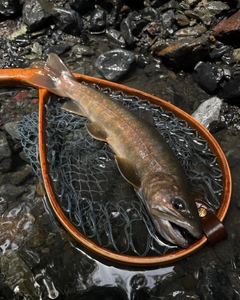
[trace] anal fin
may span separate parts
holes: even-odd
[[[72,100],[65,102],[61,107],[61,108],[66,110],[72,113],[77,114],[82,116],[87,117],[85,112],[83,111],[81,107],[76,101]]]
[[[90,135],[94,138],[98,140],[105,141],[107,140],[107,133],[103,127],[99,122],[93,122],[85,125]]]
[[[125,158],[117,156],[115,156],[115,159],[117,163],[118,168],[123,177],[132,185],[136,188],[139,189],[140,189],[141,185],[141,182],[136,169],[135,165],[129,160]]]

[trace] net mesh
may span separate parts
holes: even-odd
[[[46,129],[47,159],[49,166],[49,172],[61,207],[71,222],[87,237],[93,240],[96,244],[114,251],[118,253],[142,256],[164,254],[172,250],[176,250],[176,246],[169,245],[162,238],[158,236],[143,203],[137,197],[131,185],[124,180],[117,168],[112,151],[106,143],[95,140],[88,134],[84,125],[88,122],[87,118],[71,114],[61,108],[61,102],[50,98],[46,106]],[[139,99],[134,96],[127,96],[120,92],[114,92],[109,89],[101,89],[95,85],[95,88],[108,95],[116,101],[120,101],[130,109],[152,117],[157,128],[174,151],[186,172],[192,192],[200,194],[204,200],[215,211],[219,208],[221,195],[223,190],[222,183],[222,174],[217,162],[217,158],[208,147],[208,143],[201,138],[196,130],[189,127],[187,122],[177,119],[173,113],[164,111],[161,107]],[[18,126],[18,130],[25,153],[29,159],[35,173],[41,179],[41,168],[39,160],[38,137],[38,113],[33,113],[25,116]]]

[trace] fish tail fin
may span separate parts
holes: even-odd
[[[42,69],[38,72],[28,79],[25,81],[31,85],[46,89],[49,91],[62,97],[66,97],[65,89],[62,83],[62,81],[66,81],[66,76],[70,79],[75,81],[75,79],[72,74],[66,66],[62,61],[56,54],[52,53],[51,53],[48,58],[46,63],[43,69]]]

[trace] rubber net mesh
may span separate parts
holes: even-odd
[[[71,114],[62,109],[59,101],[49,99],[46,108],[47,159],[49,164],[49,170],[53,183],[55,192],[57,196],[61,207],[72,223],[87,237],[93,240],[96,244],[114,251],[118,253],[143,256],[149,255],[164,254],[172,250],[176,250],[176,246],[169,245],[157,234],[143,203],[139,200],[130,184],[126,182],[120,174],[114,160],[114,154],[106,143],[95,140],[87,132],[84,125],[88,122],[86,118]],[[217,158],[210,150],[206,141],[200,138],[197,131],[189,127],[187,123],[176,118],[173,113],[165,111],[160,107],[132,96],[127,96],[120,92],[113,92],[108,89],[99,89],[104,93],[116,100],[122,102],[130,109],[147,115],[151,114],[157,128],[174,151],[186,172],[193,193],[199,193],[214,211],[219,208],[221,195],[223,190],[222,183],[222,175],[217,163]],[[18,130],[25,153],[31,163],[33,169],[41,181],[41,169],[39,159],[38,138],[38,113],[25,116],[19,125]]]

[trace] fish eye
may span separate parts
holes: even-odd
[[[180,211],[182,211],[186,209],[186,203],[183,199],[179,197],[174,197],[176,198],[173,198],[171,202],[173,207],[177,210]]]

